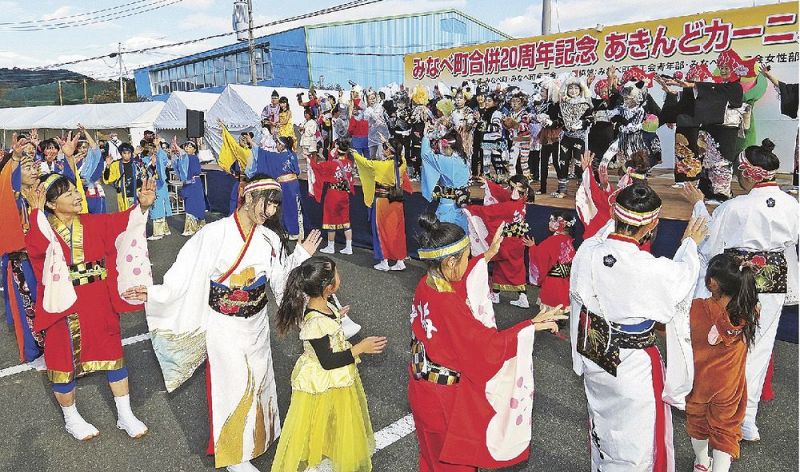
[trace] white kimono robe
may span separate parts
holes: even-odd
[[[206,225],[189,240],[180,251],[174,264],[164,276],[163,284],[149,287],[146,313],[154,350],[162,369],[167,390],[172,392],[191,376],[196,368],[208,357],[211,375],[212,420],[216,468],[223,467],[247,461],[260,455],[281,432],[270,345],[267,308],[249,318],[222,315],[208,306],[210,282],[225,274],[234,264],[244,246],[244,240],[233,215]],[[257,226],[249,246],[232,275],[221,282],[230,286],[229,280],[246,271],[258,278],[265,275],[277,303],[281,301],[288,272],[310,256],[299,243],[291,255],[281,257],[281,241],[274,232],[262,226]]]
[[[652,472],[657,447],[665,453],[666,471],[674,472],[674,455],[670,406],[661,401],[656,378],[663,378],[662,371],[653,376],[654,369],[664,369],[657,351],[621,348],[616,378],[577,352],[577,345],[587,341],[578,337],[581,307],[585,306],[588,310],[610,322],[632,326],[650,320],[667,324],[667,329],[688,334],[688,314],[699,267],[696,245],[690,238],[683,242],[673,260],[655,257],[633,243],[607,238],[615,226],[612,220],[594,236],[580,246],[573,261],[570,283],[571,312],[570,329],[574,372],[583,376],[589,411],[592,471],[615,472]],[[656,414],[664,418],[663,436],[656,437]],[[663,393],[667,397],[671,379],[668,371]],[[668,347],[668,364],[672,363],[672,349]],[[684,364],[683,353],[679,351],[681,355],[678,364]]]
[[[787,294],[758,294],[761,308],[759,325],[751,348],[747,355],[746,370],[748,400],[745,424],[754,424],[766,374],[776,335],[781,312],[788,295],[796,304],[798,289],[797,265],[798,219],[798,200],[782,191],[776,185],[752,189],[748,194],[736,197],[721,204],[710,217],[704,204],[700,201],[694,206],[693,215],[709,218],[709,237],[700,245],[701,267],[696,294],[697,298],[709,298],[710,294],[705,286],[704,280],[708,260],[730,248],[735,248],[753,251],[785,251],[788,267]]]

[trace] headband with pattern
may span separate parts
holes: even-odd
[[[64,177],[60,174],[56,173],[51,173],[45,180],[42,184],[44,189],[45,194],[50,188],[59,178]]]
[[[738,168],[745,177],[757,183],[760,182],[774,180],[777,171],[768,171],[761,167],[752,164],[746,157],[744,153],[742,153],[739,158],[739,163]]]
[[[419,258],[425,260],[440,260],[453,255],[460,253],[464,248],[468,247],[470,242],[466,234],[463,238],[451,244],[438,248],[418,248],[418,254]]]
[[[624,208],[623,206],[618,203],[614,203],[613,208],[613,212],[616,220],[623,223],[638,227],[645,226],[658,219],[662,207],[660,206],[654,210],[649,212],[638,212]]]
[[[276,181],[272,179],[262,179],[246,184],[242,192],[242,196],[251,191],[270,190],[281,190],[280,184]]]

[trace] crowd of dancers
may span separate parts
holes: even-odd
[[[82,128],[57,139],[39,140],[36,130],[15,137],[0,170],[0,214],[7,225],[0,247],[7,319],[17,335],[20,357],[46,371],[70,436],[84,441],[100,434],[76,409],[76,378],[95,371],[105,371],[118,412],[117,426],[135,439],[149,431],[130,409],[128,377],[120,336],[119,313],[143,310],[167,390],[172,392],[204,366],[209,418],[208,451],[217,466],[234,471],[258,470],[250,462],[278,441],[272,471],[312,470],[327,459],[340,471],[370,471],[375,444],[367,404],[357,367],[364,355],[381,354],[388,338],[368,335],[355,342],[351,321],[335,294],[346,281],[340,277],[333,255],[337,230],[345,233],[344,255],[353,254],[350,203],[358,179],[370,217],[375,270],[404,270],[408,256],[403,202],[415,182],[433,208],[419,218],[418,257],[429,266],[410,299],[411,348],[407,374],[409,405],[415,421],[421,471],[461,471],[505,467],[528,459],[532,434],[535,332],[568,326],[574,372],[583,377],[587,402],[592,471],[674,471],[671,410],[684,409],[695,457],[694,470],[724,472],[740,453],[739,440],[760,440],[756,417],[783,304],[797,303],[798,201],[780,189],[775,180],[780,161],[769,138],[757,145],[752,106],[771,79],[781,91],[782,109],[797,112],[797,88],[775,80],[755,63],[729,51],[720,55],[714,73],[699,64],[684,77],[659,77],[631,67],[618,79],[613,67],[604,78],[570,76],[537,80],[530,95],[517,88],[490,91],[486,82],[453,90],[440,83],[431,98],[423,87],[389,96],[354,86],[349,98],[309,94],[302,128],[293,128],[287,98],[274,94],[263,112],[260,133],[231,134],[224,125],[218,165],[235,177],[229,215],[206,224],[206,201],[196,143],[167,143],[149,132],[136,149],[112,136],[103,146]],[[694,211],[674,258],[655,257],[650,250],[662,210],[662,200],[645,179],[661,155],[655,129],[665,122],[676,126],[676,180]],[[153,283],[147,242],[168,236],[173,206],[168,185],[179,182],[187,240],[160,284]],[[538,243],[530,236],[525,206],[545,190],[550,160],[559,183],[553,197],[566,196],[570,177],[577,179],[576,211],[553,211],[547,223],[550,236]],[[275,379],[270,343],[269,297],[279,306],[272,317],[279,333],[297,332],[304,348],[289,379]],[[539,285],[538,309],[508,329],[497,330],[493,308],[504,291],[512,294],[511,304],[529,312],[527,285]],[[323,204],[322,231],[302,219],[301,162],[308,173],[308,193]],[[276,382],[291,382],[292,394],[287,417],[279,419]],[[102,182],[116,189],[117,211],[107,212]],[[654,82],[665,88],[666,102],[660,108],[646,90]],[[660,324],[666,337],[666,369],[655,340]],[[482,205],[470,199],[470,183],[484,187]],[[730,188],[734,175],[745,194],[733,198]],[[585,229],[580,246],[572,234],[579,220]],[[622,169],[615,189],[608,176],[613,168]],[[710,215],[705,203],[720,204]]]

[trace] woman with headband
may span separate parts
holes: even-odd
[[[662,397],[679,406],[689,390],[677,390],[672,387],[686,380],[687,374],[679,370],[685,351],[673,348],[677,331],[688,327],[688,314],[700,265],[697,254],[697,245],[706,234],[704,219],[694,219],[690,221],[674,260],[656,257],[640,248],[641,243],[651,235],[659,223],[661,199],[649,186],[639,183],[627,187],[619,192],[612,207],[613,219],[594,236],[584,241],[572,261],[570,284],[571,315],[570,328],[573,370],[583,377],[588,405],[592,471],[607,470],[664,471],[674,470],[671,411]],[[669,367],[666,380],[660,353],[655,344],[655,323],[667,323]],[[689,332],[680,331],[686,338]]]
[[[186,381],[200,365],[206,362],[206,379],[210,425],[210,435],[207,453],[215,455],[215,466],[234,471],[256,471],[249,461],[263,454],[280,433],[280,423],[269,339],[268,301],[271,294],[276,303],[280,303],[289,271],[315,252],[320,242],[320,232],[315,230],[289,254],[287,248],[287,238],[280,222],[281,188],[276,180],[256,175],[243,187],[239,207],[233,215],[208,224],[185,244],[160,285],[138,286],[127,291],[124,296],[146,302],[146,314],[155,353],[160,364],[168,393],[172,392]]]
[[[29,257],[38,281],[34,330],[43,332],[46,340],[44,354],[48,377],[64,416],[66,429],[77,440],[87,440],[99,435],[98,430],[81,416],[76,407],[76,378],[91,372],[105,371],[118,413],[117,427],[124,430],[130,437],[137,438],[147,433],[147,427],[131,412],[127,369],[124,363],[119,313],[141,310],[140,302],[126,300],[125,293],[130,286],[153,282],[145,235],[148,209],[155,200],[154,182],[146,179],[138,195],[139,204],[125,211],[111,214],[81,214],[81,196],[72,180],[65,176],[51,174],[44,176],[31,204],[35,209],[30,216],[30,229],[25,239]]]
[[[796,246],[800,229],[798,222],[798,200],[782,191],[774,178],[781,162],[773,152],[774,144],[766,138],[760,146],[749,146],[740,157],[737,169],[738,184],[748,193],[734,198],[720,205],[710,218],[709,237],[700,247],[701,260],[704,264],[717,254],[728,253],[757,266],[756,286],[761,307],[759,324],[752,347],[747,356],[746,370],[748,403],[742,430],[744,440],[754,441],[761,438],[755,420],[783,304],[797,301],[797,259]],[[709,218],[708,211],[703,203],[703,195],[695,187],[687,185],[684,191],[686,197],[694,206],[693,215]],[[703,298],[711,296],[704,286],[705,268],[701,267],[697,295]]]
[[[183,236],[192,236],[205,225],[206,199],[204,184],[200,177],[202,171],[200,162],[197,156],[197,145],[191,141],[187,141],[178,149],[173,147],[172,154],[177,157],[173,162],[173,167],[182,183],[180,194],[184,201],[185,219]]]
[[[431,215],[423,215],[419,221],[421,227],[419,257],[429,263],[429,268],[416,287],[411,316],[412,339],[408,386],[408,396],[419,443],[419,471],[476,471],[480,468],[496,468],[514,465],[527,459],[530,452],[532,407],[534,394],[532,357],[534,333],[539,330],[558,330],[555,321],[566,318],[560,310],[544,312],[502,331],[497,329],[492,304],[489,300],[488,270],[487,263],[498,251],[503,237],[500,229],[495,233],[491,246],[482,256],[470,258],[470,241],[463,229],[453,223],[441,223]]]

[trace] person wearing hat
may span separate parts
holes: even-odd
[[[340,230],[344,232],[345,240],[345,247],[340,252],[347,255],[352,255],[352,232],[350,220],[350,196],[355,194],[355,186],[353,176],[353,159],[350,154],[357,152],[350,149],[349,139],[339,139],[329,155],[329,160],[309,159],[309,165],[312,170],[314,178],[313,185],[313,196],[318,203],[323,202],[322,229],[327,231],[327,246],[319,250],[326,254],[333,254],[335,250],[335,233]],[[314,156],[318,157],[315,151]]]
[[[744,262],[753,262],[759,269],[756,280],[756,289],[761,307],[759,323],[753,345],[747,356],[746,372],[748,401],[742,431],[744,440],[757,441],[760,437],[756,421],[763,385],[772,351],[782,308],[790,296],[797,297],[797,236],[800,231],[798,216],[800,209],[797,199],[783,192],[774,179],[781,163],[774,153],[774,143],[766,138],[760,146],[749,146],[738,159],[736,174],[739,185],[747,193],[722,203],[712,214],[709,225],[709,237],[700,246],[701,260],[705,262],[720,253],[732,254]],[[693,205],[693,215],[708,218],[708,212],[703,202],[703,194],[688,183],[684,188],[684,195]],[[697,296],[707,298],[709,294],[702,283],[698,283]],[[706,273],[703,266],[697,280],[703,282]]]
[[[137,203],[137,189],[141,186],[143,173],[141,163],[134,161],[134,149],[132,145],[128,143],[123,143],[118,146],[121,158],[115,161],[111,155],[107,156],[103,173],[103,183],[113,186],[117,193],[117,211],[124,211],[131,207]]]
[[[202,170],[197,153],[197,145],[192,141],[187,141],[181,145],[180,149],[173,148],[173,167],[182,183],[180,194],[184,202],[185,220],[183,236],[191,236],[205,225],[205,212],[207,207],[204,184],[200,177]]]
[[[281,302],[289,272],[315,253],[321,240],[319,230],[314,230],[290,252],[280,220],[282,195],[280,183],[263,175],[254,175],[243,187],[239,206],[234,214],[210,223],[185,243],[161,283],[135,286],[123,293],[127,298],[145,302],[145,311],[155,354],[162,371],[167,392],[173,392],[190,378],[198,367],[205,363],[210,435],[207,452],[214,455],[214,466],[234,472],[258,472],[251,460],[262,455],[282,432],[270,344],[269,301]]]
[[[261,112],[261,116],[262,128],[266,122],[270,122],[274,125],[278,125],[279,121],[279,112],[280,114],[279,99],[280,99],[279,94],[277,90],[273,90],[271,94],[271,99],[270,103],[266,105]]]

